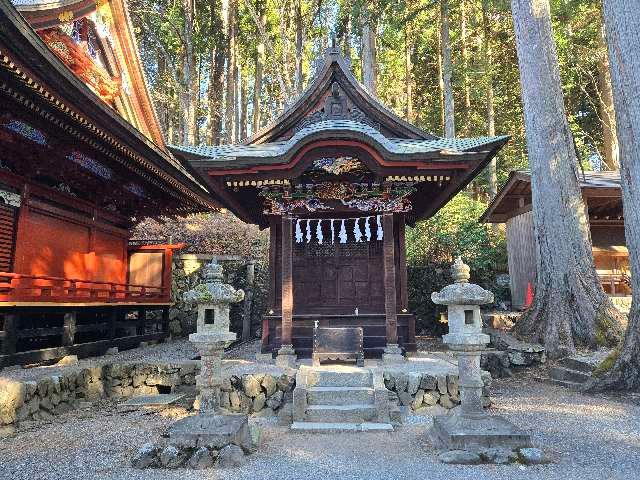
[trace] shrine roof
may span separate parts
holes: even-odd
[[[12,101],[11,108],[18,109],[22,116],[36,119],[51,130],[57,141],[80,146],[108,161],[128,169],[132,178],[137,178],[163,190],[166,197],[177,203],[176,211],[184,212],[209,210],[217,207],[203,183],[167,151],[124,118],[113,108],[104,102],[51,50],[26,19],[11,2],[0,1],[0,75],[3,80],[0,90],[0,99]],[[124,5],[123,0],[117,0],[117,5]],[[60,129],[64,132],[61,136],[55,129]],[[9,103],[3,105],[9,111]]]
[[[486,151],[502,145],[508,140],[508,136],[466,138],[440,138],[436,137],[425,139],[387,138],[374,128],[368,125],[351,120],[327,120],[312,124],[300,130],[288,140],[284,141],[249,145],[238,144],[234,145],[206,146],[169,146],[176,154],[185,153],[191,156],[190,160],[203,164],[210,161],[214,169],[216,163],[225,164],[243,159],[255,163],[268,164],[279,160],[300,148],[304,144],[321,137],[360,139],[372,144],[392,156],[410,156],[415,154],[440,153],[444,156],[460,154],[467,152]]]
[[[480,222],[493,223],[502,223],[512,217],[531,209],[531,172],[527,170],[513,170],[506,181],[480,218]],[[599,172],[588,171],[578,174],[579,184],[584,197],[594,196],[616,198],[621,196],[621,179],[620,172],[614,171]]]

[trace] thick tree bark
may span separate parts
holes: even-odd
[[[303,87],[303,64],[304,40],[305,32],[302,11],[301,0],[296,0],[294,6],[295,36],[295,66],[294,87],[297,94],[302,93]]]
[[[227,143],[235,143],[237,139],[236,134],[236,59],[236,24],[237,4],[237,0],[223,0],[223,4],[227,3],[226,33],[228,49],[226,74],[225,111],[225,134]]]
[[[239,83],[239,96],[240,100],[239,111],[239,131],[238,140],[244,140],[247,136],[247,93],[246,78],[242,75],[242,71],[239,65],[238,69]]]
[[[221,4],[219,0],[212,0],[211,5],[210,34],[212,39],[215,39],[215,44],[211,51],[209,84],[208,89],[208,127],[207,142],[210,144],[220,144],[222,140],[221,135],[223,116],[223,96],[224,70],[227,50],[226,45],[226,38],[224,26],[226,20],[223,20],[221,8]]]
[[[440,17],[441,19],[440,26],[442,58],[442,78],[444,102],[444,127],[445,137],[451,138],[455,137],[455,116],[454,101],[452,81],[452,73],[453,67],[452,63],[450,37],[449,34],[449,0],[441,0]]]
[[[467,0],[461,0],[460,7],[460,11],[461,45],[460,50],[462,61],[462,79],[464,94],[464,126],[463,130],[465,134],[469,134],[471,127],[471,94],[469,82],[469,72],[468,43],[467,31],[468,15],[468,9]]]
[[[256,132],[260,129],[261,113],[261,98],[264,66],[265,46],[262,36],[259,33],[256,47],[255,62],[254,87],[253,98],[252,125],[252,134]],[[257,27],[259,32],[266,28],[266,0],[257,0],[256,5],[256,13],[259,24]]]
[[[405,94],[406,98],[405,107],[405,116],[408,122],[412,122],[414,117],[413,104],[413,78],[412,73],[413,69],[412,60],[412,52],[413,48],[412,33],[410,22],[405,25]]]
[[[182,82],[181,105],[185,118],[185,122],[183,130],[183,142],[188,145],[196,145],[196,133],[197,125],[196,116],[199,87],[195,62],[194,48],[192,36],[194,16],[194,0],[183,0],[184,18],[185,19],[183,33],[183,71]]]
[[[363,85],[367,91],[373,95],[377,95],[377,68],[376,35],[376,23],[371,17],[370,13],[366,11],[362,31],[362,51],[361,56]]]
[[[515,326],[519,334],[543,341],[549,355],[553,358],[573,353],[578,346],[615,345],[622,337],[624,319],[605,294],[595,271],[590,238],[589,224],[578,181],[579,166],[563,103],[557,55],[552,34],[548,0],[512,0],[512,10],[518,55],[529,161],[532,174],[532,191],[534,226],[537,252],[537,275],[534,303]]]
[[[604,26],[603,24],[600,34],[600,49],[598,63],[598,86],[600,101],[600,116],[602,121],[604,161],[608,169],[617,171],[620,167],[619,154],[619,148],[616,122],[609,59],[605,37]]]
[[[483,45],[482,43],[484,69],[485,71],[485,92],[486,110],[487,136],[495,136],[495,120],[492,59],[492,43],[491,25],[489,17],[490,11],[490,0],[482,0]],[[487,168],[487,175],[489,196],[491,200],[497,195],[497,164],[494,157],[490,162]],[[498,229],[498,224],[493,224],[494,231]]]
[[[625,234],[630,260],[633,296],[627,331],[619,355],[612,368],[594,384],[590,386],[590,390],[605,390],[609,389],[640,390],[640,180],[640,99],[637,94],[640,89],[640,33],[639,1],[604,0],[604,17],[610,64],[614,100],[620,148],[620,166],[624,211]]]
[[[442,36],[438,30],[437,40],[438,44],[437,53],[438,84],[439,91],[440,109],[440,116],[441,114],[440,124],[443,130],[443,135],[445,131],[445,111],[444,88],[442,52]]]

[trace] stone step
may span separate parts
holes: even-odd
[[[355,367],[341,366],[339,367],[327,368],[323,367],[307,369],[304,372],[307,387],[321,386],[332,387],[373,387],[373,381],[371,371],[366,369]]]
[[[566,357],[559,360],[558,363],[561,366],[573,370],[585,373],[592,373],[597,365],[591,362],[586,359],[582,359],[574,357]]]
[[[374,421],[377,417],[377,410],[374,405],[358,404],[345,404],[343,405],[308,405],[305,414],[305,421],[323,423],[327,422],[332,423],[364,423]]]
[[[324,433],[358,432],[368,432],[393,431],[393,426],[388,423],[365,422],[361,423],[344,423],[338,422],[334,423],[326,422],[293,422],[290,429],[295,432]]]
[[[367,387],[322,387],[309,387],[307,390],[307,401],[309,405],[333,405],[356,404],[374,404],[374,389]]]
[[[556,366],[550,368],[549,372],[549,376],[553,379],[562,381],[566,381],[578,383],[583,383],[591,379],[591,374],[579,371],[570,369],[563,367]]]
[[[574,382],[561,380],[557,380],[549,377],[541,377],[535,376],[534,380],[551,385],[555,385],[575,390],[579,390],[583,387],[583,383]]]

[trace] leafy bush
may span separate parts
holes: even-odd
[[[417,332],[438,335],[447,328],[437,321],[444,309],[431,301],[431,293],[440,289],[451,282],[450,268],[455,257],[461,256],[471,269],[471,281],[480,285],[494,292],[497,302],[508,297],[508,289],[496,285],[496,275],[507,270],[505,235],[500,231],[494,232],[491,226],[479,223],[478,219],[486,208],[486,204],[473,199],[465,191],[455,197],[431,219],[417,223],[413,228],[407,228],[406,237],[408,275],[408,290],[410,311],[415,312],[417,319]]]

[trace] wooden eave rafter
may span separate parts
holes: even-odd
[[[271,142],[277,139],[300,122],[322,98],[331,87],[332,82],[337,81],[347,94],[372,120],[376,121],[391,131],[399,138],[432,139],[436,137],[403,120],[369,94],[360,83],[356,80],[338,49],[334,47],[326,50],[322,69],[315,76],[312,82],[295,102],[287,108],[271,123],[261,129],[242,143],[246,145],[255,145]]]
[[[14,8],[6,2],[0,2],[0,67],[16,79],[2,82],[0,89],[18,103],[53,122],[73,136],[115,160],[123,164],[148,181],[152,179],[160,180],[163,190],[187,204],[192,211],[200,211],[218,208],[210,199],[205,188],[189,176],[181,165],[171,158],[104,103],[85,85],[53,54]]]
[[[530,177],[528,173],[519,171],[512,171],[504,185],[500,189],[485,211],[480,217],[478,221],[481,223],[503,223],[510,217],[505,213],[496,213],[496,211],[502,204],[505,199],[513,192],[515,187],[521,182],[530,183]]]

